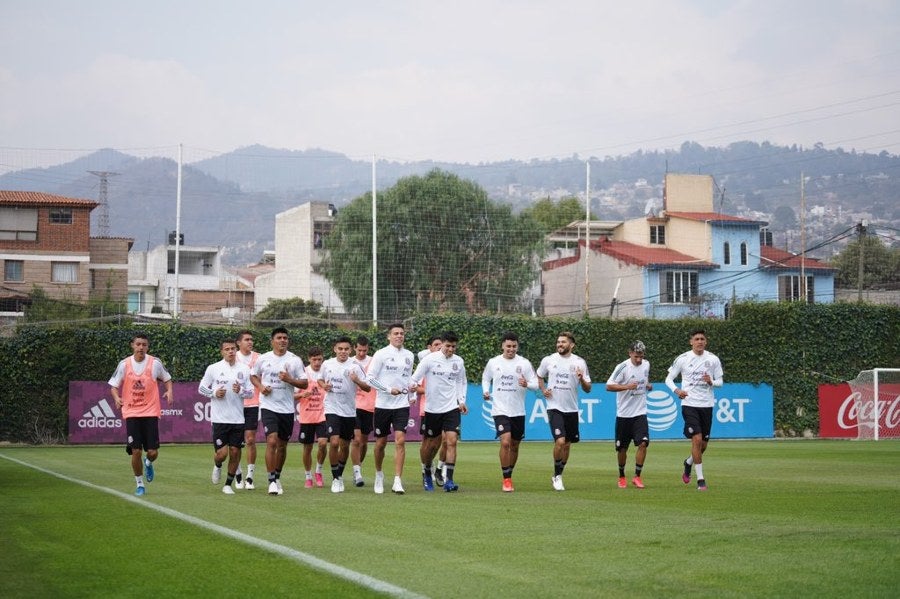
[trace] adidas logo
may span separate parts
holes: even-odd
[[[103,398],[88,410],[77,423],[80,428],[117,428],[122,426],[122,420],[116,416],[116,414],[110,405],[107,399]]]

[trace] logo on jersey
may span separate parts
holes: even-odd
[[[117,428],[122,426],[122,420],[118,418],[106,398],[99,401],[87,411],[77,423],[80,428]]]

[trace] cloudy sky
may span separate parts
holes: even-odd
[[[358,158],[374,156],[398,160],[436,159],[462,162],[626,154],[635,150],[678,147],[686,139],[713,146],[744,139],[900,153],[900,2],[893,0],[651,0],[630,2],[593,0],[321,1],[201,1],[1,0],[0,5],[0,151],[116,148],[143,152],[179,144],[220,153],[253,144],[292,149],[323,148]]]

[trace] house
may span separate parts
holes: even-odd
[[[0,190],[0,259],[3,263],[3,283],[0,289],[0,312],[21,313],[29,301],[29,294],[35,286],[40,287],[49,298],[79,302],[94,299],[124,301],[127,293],[127,254],[134,240],[126,238],[90,237],[90,212],[99,205],[95,201],[36,192]]]
[[[337,294],[320,271],[325,256],[324,239],[332,229],[336,212],[334,205],[326,202],[309,202],[277,214],[275,226],[275,267],[272,272],[259,275],[255,280],[255,301],[256,311],[264,308],[270,299],[282,299],[299,298],[319,302],[328,313],[345,313],[344,308]]]
[[[586,288],[590,314],[623,317],[673,318],[692,315],[723,317],[732,300],[796,301],[804,297],[811,302],[834,302],[834,268],[815,259],[802,257],[772,247],[763,221],[722,214],[714,211],[712,178],[708,176],[667,174],[665,181],[662,212],[612,225],[608,222],[590,237],[590,253],[586,252],[585,237],[581,237],[576,248],[569,255],[555,257],[542,263],[542,286],[545,315],[583,314]]]

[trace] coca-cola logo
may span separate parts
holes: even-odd
[[[837,414],[837,425],[843,429],[856,429],[860,421],[866,426],[873,426],[876,407],[878,418],[878,427],[890,429],[900,427],[900,395],[892,399],[878,400],[877,405],[874,399],[863,399],[859,392],[854,392],[842,401]]]

